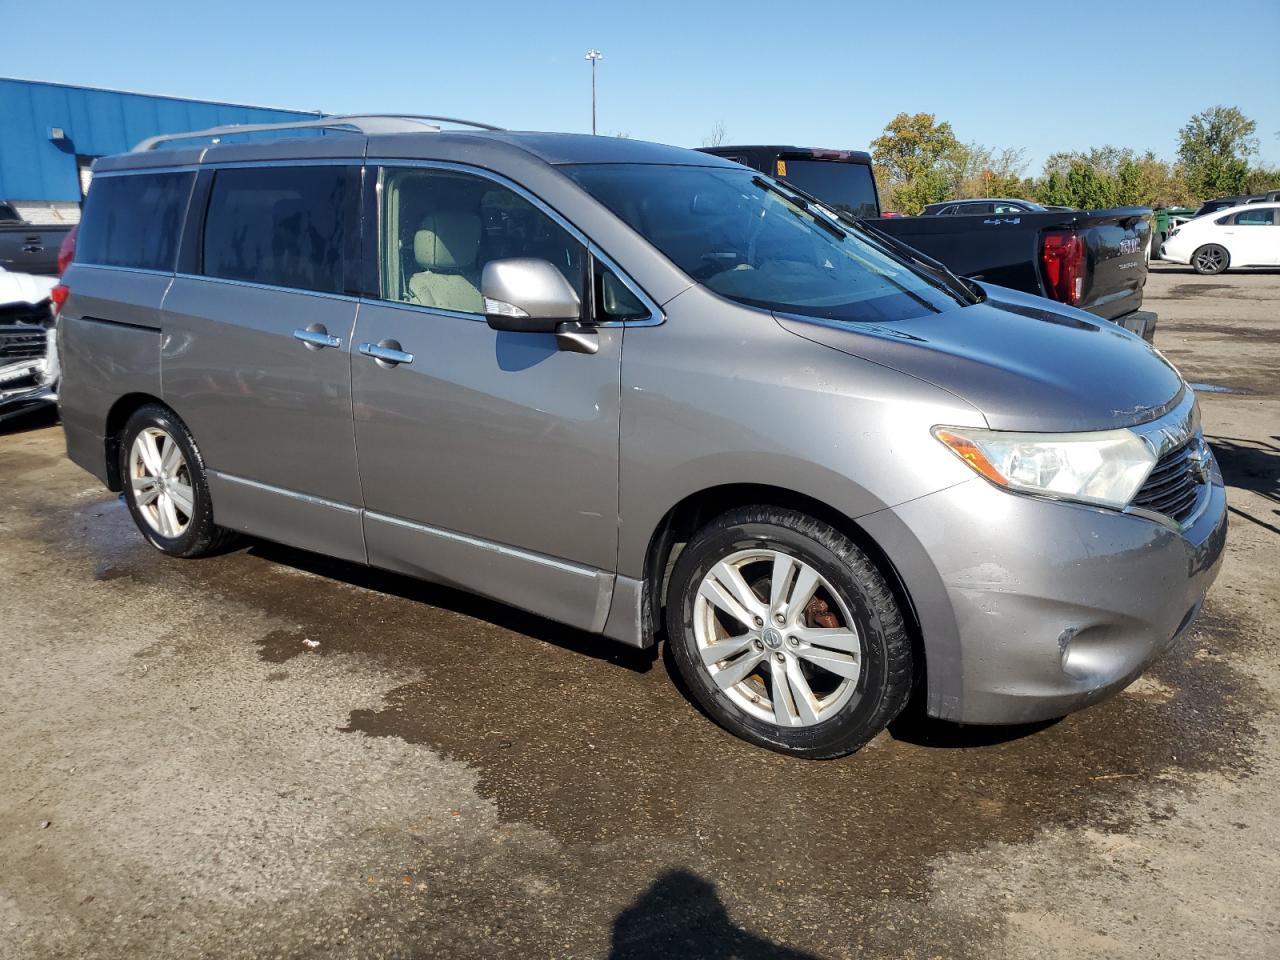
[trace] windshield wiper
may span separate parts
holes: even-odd
[[[752,183],[775,194],[793,205],[798,206],[811,216],[815,223],[838,239],[845,239],[843,231],[819,212],[813,209],[813,203],[810,198],[789,194],[777,185],[759,176],[753,176]]]
[[[975,293],[968,283],[950,270],[946,265],[871,225],[865,218],[832,208],[815,196],[787,182],[786,187],[794,196],[788,198],[794,203],[801,203],[804,209],[813,215],[815,206],[819,214],[828,213],[891,248],[901,256],[923,269],[949,290],[970,303],[978,303],[983,298]],[[786,192],[776,185],[760,177],[754,177],[752,181],[785,196]],[[825,215],[818,219],[826,220]]]

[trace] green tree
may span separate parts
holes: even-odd
[[[956,164],[962,163],[961,154],[963,148],[948,122],[937,123],[934,114],[920,113],[912,115],[901,113],[887,124],[883,133],[871,143],[875,163],[882,171],[884,182],[895,209],[908,214],[918,214],[926,204],[946,200],[953,186]]]
[[[1040,204],[1055,206],[1072,206],[1065,184],[1065,173],[1061,173],[1055,170],[1050,170],[1037,184],[1033,196]]]
[[[1149,186],[1146,182],[1145,172],[1139,161],[1127,156],[1118,165],[1116,173],[1114,194],[1117,205],[1124,206],[1138,206],[1147,205],[1151,202]]]
[[[1191,199],[1181,168],[1160,160],[1151,152],[1139,155],[1131,149],[1106,145],[1083,151],[1054,153],[1047,159],[1043,176],[1034,184],[1034,194],[1040,202],[1089,208],[1118,205],[1155,207],[1189,203]]]
[[[1280,189],[1280,168],[1272,167],[1257,167],[1250,170],[1246,181],[1245,192],[1251,194],[1259,194]]]
[[[1191,190],[1202,198],[1239,193],[1245,189],[1249,174],[1249,158],[1257,152],[1256,122],[1246,116],[1236,107],[1218,105],[1195,114],[1179,132],[1178,157]]]
[[[1117,179],[1099,170],[1094,166],[1081,160],[1072,164],[1066,176],[1066,191],[1072,198],[1070,205],[1086,210],[1091,209],[1103,209],[1116,206],[1118,202]]]
[[[955,159],[949,163],[953,170],[953,187],[951,195],[958,198],[977,197],[1018,197],[1026,195],[1022,174],[1026,164],[1024,150],[1012,148],[996,150],[974,143],[962,146],[955,154]]]

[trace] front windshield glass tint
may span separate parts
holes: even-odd
[[[882,323],[913,318],[955,308],[960,301],[870,240],[849,231],[787,199],[751,171],[710,167],[636,164],[601,164],[564,167],[566,173],[638,232],[692,278],[722,296],[747,305],[834,320]]]

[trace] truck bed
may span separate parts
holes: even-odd
[[[1107,320],[1116,320],[1140,308],[1147,275],[1146,251],[1150,238],[1150,209],[1141,207],[1094,211],[1029,213],[1011,215],[879,218],[869,221],[878,229],[946,264],[955,273],[995,284],[1059,299],[1047,283],[1042,255],[1045,234],[1052,231],[1070,231],[1080,236],[1085,246],[1086,262],[1079,298],[1074,305]]]

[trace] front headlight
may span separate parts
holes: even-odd
[[[979,474],[997,485],[1026,492],[1118,508],[1126,506],[1146,480],[1157,460],[1153,452],[1139,436],[1126,429],[1097,432],[1052,434],[1020,433],[956,427],[936,426],[933,435]]]

